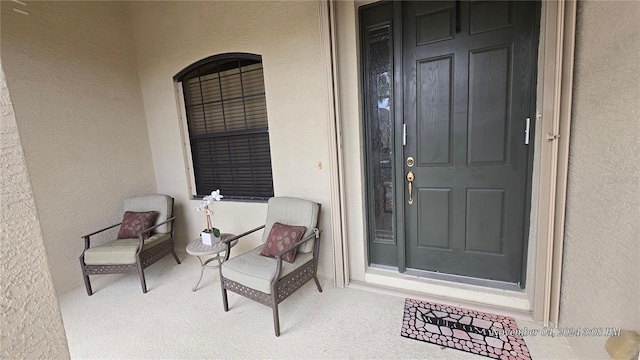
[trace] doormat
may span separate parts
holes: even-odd
[[[410,299],[406,299],[405,303],[403,324],[401,332],[402,336],[496,359],[531,359],[528,349],[519,331],[514,318],[462,308]]]

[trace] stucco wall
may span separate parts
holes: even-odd
[[[60,311],[47,261],[44,243],[35,205],[14,112],[10,99],[2,64],[0,62],[0,99],[1,127],[0,144],[1,148],[0,163],[1,194],[0,199],[1,212],[0,243],[0,283],[2,295],[1,305],[0,358],[5,359],[35,358],[40,359],[51,358],[58,359],[69,358],[69,354]]]
[[[2,29],[1,40],[2,58],[22,140],[56,290],[62,293],[82,283],[78,259],[84,245],[80,236],[118,222],[122,215],[122,198],[141,193],[156,192],[155,179],[137,72],[133,39],[126,6],[119,2],[30,2],[25,6],[2,0]],[[12,11],[15,6],[27,11],[29,15]]]
[[[176,210],[180,220],[176,228],[180,246],[197,237],[204,226],[202,215],[194,210],[198,201],[190,200],[188,175],[179,116],[182,100],[177,97],[172,77],[185,67],[208,56],[230,52],[244,52],[262,55],[263,62],[275,195],[306,198],[322,204],[321,227],[323,233],[319,272],[326,276],[333,277],[330,219],[330,196],[326,115],[322,69],[320,62],[320,41],[317,3],[313,1],[285,2],[215,2],[130,2],[130,6],[135,38],[139,72],[156,175],[158,191],[170,194],[185,206]],[[214,204],[213,224],[224,232],[240,233],[263,223],[266,215],[266,203],[223,201]],[[232,253],[242,252],[259,244],[259,233],[249,240],[241,242]],[[318,169],[318,162],[322,162],[322,169]]]
[[[560,326],[597,327],[620,327],[640,331],[640,214],[640,163],[638,159],[639,150],[640,114],[640,24],[640,2],[611,2],[587,1],[578,4],[573,106],[565,241],[564,247]],[[576,351],[584,358],[607,358],[604,348],[605,338],[582,338],[569,338]]]

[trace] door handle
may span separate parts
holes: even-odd
[[[409,195],[408,202],[409,205],[413,204],[413,200],[412,196],[413,184],[412,186],[415,176],[414,178],[414,173],[411,171],[409,171],[406,176],[408,183],[408,191]]]

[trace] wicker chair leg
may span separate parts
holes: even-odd
[[[322,292],[322,290],[321,286],[317,277],[317,275],[314,275],[314,280],[315,282],[319,292]]]
[[[279,315],[278,312],[278,305],[274,295],[273,297],[272,295],[273,302],[272,306],[273,312],[274,328],[276,337],[279,337],[280,333]]]

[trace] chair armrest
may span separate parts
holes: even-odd
[[[248,231],[241,234],[225,240],[222,240],[222,242],[226,244],[230,244],[233,241],[239,240],[239,239],[259,230],[264,228],[265,226],[266,225],[262,225],[260,226]]]
[[[225,240],[221,240],[226,246],[225,255],[223,260],[221,261],[223,262],[228,260],[230,255],[231,245],[233,241],[236,241],[245,236],[262,229],[266,226],[262,225],[260,226],[248,231],[241,234]]]
[[[115,224],[105,228],[88,234],[81,237],[84,239],[84,250],[86,250],[90,248],[90,237],[97,234],[105,231],[120,225],[123,223],[122,222]]]
[[[87,238],[91,236],[95,235],[102,232],[115,227],[122,224],[122,222],[115,224],[105,228],[91,233],[83,236],[80,237],[82,238]]]
[[[320,231],[316,227],[314,230],[313,228],[313,233],[297,242],[293,244],[287,248],[281,251],[274,256],[277,258],[279,258],[290,251],[298,247],[309,240],[319,238]]]
[[[173,217],[171,218],[166,220],[143,231],[140,235],[151,232],[153,230],[167,223],[174,221],[176,218],[177,217]]]
[[[150,234],[151,231],[167,223],[174,221],[177,217],[173,217],[171,218],[166,220],[145,230],[140,233],[138,238],[139,240],[139,246],[137,252],[138,254],[142,251],[144,244],[144,234]]]

